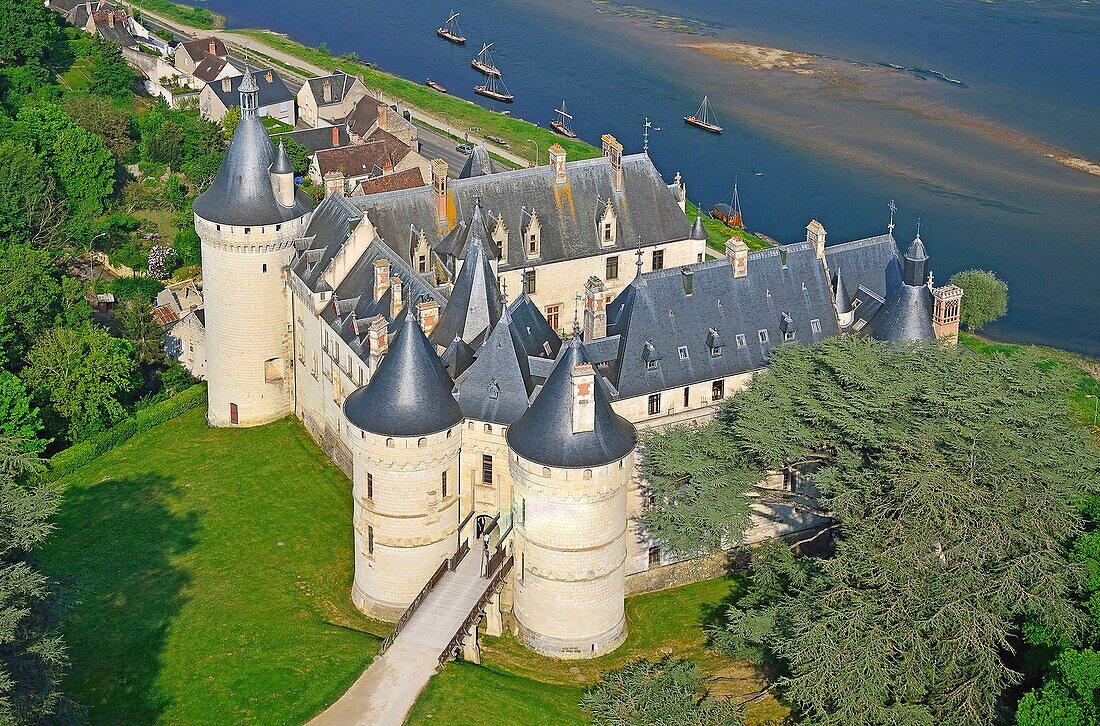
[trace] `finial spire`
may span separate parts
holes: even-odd
[[[505,309],[508,305],[507,290],[507,280],[506,278],[502,280],[501,289],[501,297],[502,305]]]
[[[917,218],[916,229],[916,238],[918,238],[919,240],[920,234],[921,218],[919,217]]]
[[[892,235],[893,230],[895,225],[894,222],[894,216],[897,210],[897,208],[894,199],[891,199],[888,205],[888,209],[890,210],[890,217],[888,225],[888,233]]]
[[[573,320],[574,330],[579,329],[579,310],[582,297],[579,293],[575,295],[574,317]]]

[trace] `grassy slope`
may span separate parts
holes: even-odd
[[[208,9],[164,0],[126,0],[131,4],[140,8],[144,8],[167,18],[195,28],[206,29],[223,28],[225,24],[225,17]]]
[[[740,580],[720,578],[627,599],[628,639],[616,652],[597,659],[581,661],[562,661],[535,655],[509,636],[498,638],[482,637],[482,667],[463,663],[449,664],[429,685],[410,714],[410,724],[465,724],[475,722],[488,712],[510,723],[564,724],[584,721],[578,706],[585,685],[596,681],[601,673],[640,658],[661,658],[666,647],[676,656],[688,658],[698,663],[709,678],[714,693],[741,699],[745,694],[757,692],[763,685],[752,664],[732,661],[706,648],[703,626],[720,621],[726,605],[741,592]],[[784,716],[788,711],[773,699],[767,697],[749,707],[749,724]]]
[[[135,438],[67,478],[56,530],[41,558],[47,571],[62,582],[72,606],[61,623],[73,665],[65,690],[88,708],[91,723],[300,723],[339,696],[369,662],[387,626],[363,618],[349,602],[352,562],[350,486],[345,476],[327,461],[298,423],[289,419],[256,429],[210,430],[202,407]]]

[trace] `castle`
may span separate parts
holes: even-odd
[[[193,205],[203,255],[210,425],[254,426],[294,413],[353,481],[355,557],[353,600],[364,613],[395,621],[446,561],[474,540],[514,563],[490,609],[512,611],[520,639],[536,651],[558,657],[593,657],[614,649],[625,639],[624,595],[692,576],[634,524],[646,494],[636,470],[637,428],[713,418],[716,404],[744,387],[775,346],[849,333],[896,341],[956,338],[961,289],[933,286],[920,235],[900,254],[890,230],[883,235],[826,247],[824,226],[813,220],[803,241],[751,253],[739,238],[730,239],[724,257],[707,260],[702,222],[687,220],[683,181],[665,183],[646,154],[624,155],[616,139],[605,135],[600,158],[569,162],[560,146],[551,150],[549,166],[494,173],[474,156],[455,180],[437,159],[430,186],[349,198],[335,189],[318,204],[297,187],[286,153],[274,147],[256,113],[256,83],[248,73],[240,85],[241,118],[218,176]],[[761,512],[757,533],[764,537],[816,524],[792,512]]]

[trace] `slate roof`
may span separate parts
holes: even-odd
[[[646,154],[623,157],[623,193],[616,194],[609,160],[604,157],[568,162],[569,183],[556,186],[550,167],[544,166],[450,181],[448,196],[449,232],[460,220],[469,219],[479,198],[487,220],[502,214],[508,234],[507,259],[501,260],[500,271],[519,269],[529,263],[520,237],[524,216],[534,209],[541,222],[541,255],[535,262],[542,263],[615,252],[689,238],[690,226],[676,199]],[[408,257],[406,233],[410,224],[427,232],[429,245],[434,249],[441,237],[437,228],[434,189],[428,187],[354,198],[353,202],[367,213],[384,238],[399,253]],[[602,245],[595,218],[610,197],[618,219],[617,245]]]
[[[317,165],[322,176],[334,171],[342,172],[347,177],[382,175],[387,163],[393,168],[412,151],[404,142],[382,129],[376,129],[363,143],[318,151],[315,155]]]
[[[695,221],[692,226],[690,234],[690,238],[694,240],[706,240],[708,236],[705,228],[701,220],[701,215],[697,215]]]
[[[362,429],[383,436],[415,437],[440,432],[460,422],[464,416],[452,394],[453,382],[435,350],[423,333],[410,306],[399,329],[378,369],[368,384],[348,396],[344,403],[344,412],[350,422]]]
[[[211,41],[214,45],[214,56],[227,56],[227,51],[225,45],[221,40],[214,36],[207,36],[209,37],[197,38],[182,43],[179,45],[186,49],[187,53],[194,61],[198,61],[206,56],[211,55],[210,50]]]
[[[513,327],[510,314],[506,308],[499,321],[477,352],[477,358],[458,381],[458,400],[465,416],[472,419],[509,425],[519,419],[527,410],[530,397],[536,385],[531,375],[528,359],[519,333]]]
[[[207,54],[196,66],[191,75],[207,83],[211,83],[215,81],[226,66],[232,67],[238,76],[243,74],[231,63],[227,59],[212,55]]]
[[[276,151],[275,159],[269,171],[273,174],[293,174],[294,170],[286,151],[284,143],[281,140]]]
[[[229,78],[229,90],[226,90],[222,82],[208,84],[208,88],[218,97],[226,108],[239,105],[240,87],[245,77],[252,75],[258,88],[257,109],[280,103],[293,101],[295,96],[286,85],[282,78],[271,69],[254,71],[250,74]],[[271,81],[267,80],[270,74]]]
[[[311,78],[306,81],[318,107],[342,103],[345,95],[349,92],[357,79],[337,69],[331,75]],[[324,101],[324,83],[327,79],[330,83],[330,100]]]
[[[931,321],[933,306],[932,294],[927,285],[906,285],[901,286],[873,317],[863,331],[878,339],[893,342],[924,341],[935,341],[936,337]]]
[[[325,149],[329,149],[348,145],[350,141],[350,136],[344,124],[336,126],[325,126],[276,134],[273,138],[285,138],[293,140],[305,147],[312,153]],[[338,143],[334,145],[332,141],[333,130],[336,130]]]
[[[490,221],[483,213],[480,205],[476,203],[469,224],[463,219],[443,237],[432,249],[438,254],[465,260],[470,242],[473,238],[477,238],[481,242],[483,250],[492,261],[499,261],[500,251],[492,237],[489,226]]]
[[[834,283],[834,306],[838,314],[846,314],[852,311],[852,299],[848,292],[843,278],[841,269],[838,267]]]
[[[478,176],[484,176],[493,173],[492,162],[487,150],[482,145],[476,145],[471,153],[467,158],[457,178],[470,178]]]
[[[577,364],[590,361],[577,333],[563,348],[562,352],[550,375],[525,414],[507,429],[507,444],[516,454],[540,465],[564,468],[580,468],[604,465],[623,458],[633,450],[637,442],[634,426],[612,410],[601,376],[598,371],[594,371],[594,426],[592,431],[574,433],[572,421],[573,393],[572,373]]]
[[[426,184],[419,167],[413,167],[405,170],[361,181],[354,190],[356,195],[368,195],[418,187]]]
[[[280,223],[301,217],[313,208],[313,198],[300,188],[296,189],[294,206],[284,207],[276,200],[269,171],[277,156],[269,136],[257,114],[247,114],[240,119],[220,168],[211,186],[193,202],[193,212],[209,222],[238,226],[256,226]]]
[[[322,276],[333,257],[363,220],[363,213],[341,194],[333,194],[324,198],[313,212],[303,238],[296,243],[299,252],[290,265],[294,272],[314,293],[329,290]],[[373,277],[370,283],[373,288]]]
[[[474,226],[469,253],[456,278],[448,303],[432,333],[432,340],[442,347],[457,336],[476,349],[487,333],[501,319],[502,305],[494,271],[485,252],[484,245]],[[473,225],[478,225],[478,214],[475,209]]]
[[[442,360],[452,378],[457,380],[470,366],[474,362],[476,355],[474,350],[460,338],[456,337],[441,355]]]

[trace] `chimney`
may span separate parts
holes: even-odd
[[[738,237],[732,237],[726,241],[726,253],[727,259],[732,268],[734,278],[742,278],[747,276],[747,268],[748,248],[746,243]]]
[[[110,28],[115,28],[115,16],[112,11],[108,11],[107,16],[108,24]]]
[[[222,78],[222,91],[227,93],[232,90],[232,80],[229,78]]]
[[[693,272],[688,266],[683,266],[681,269],[681,280],[685,296],[692,296],[693,292]]]
[[[377,260],[373,263],[374,271],[373,301],[378,302],[390,284],[390,265],[388,259],[382,258]]]
[[[595,383],[593,366],[589,363],[580,363],[575,366],[572,372],[573,403],[572,408],[572,431],[574,434],[594,431],[594,389]]]
[[[216,39],[212,36],[209,40],[208,50],[211,55],[217,55],[217,46]]]
[[[338,193],[342,195],[346,195],[345,175],[338,171],[332,171],[325,174],[323,179],[325,188],[325,196],[327,197]]]
[[[568,177],[566,169],[566,150],[558,143],[554,143],[549,149],[549,158],[555,184],[562,184],[568,182]]]
[[[623,189],[622,166],[622,155],[623,147],[611,134],[604,134],[602,137],[602,150],[603,156],[607,157],[610,161],[614,180],[614,188],[616,193],[621,193]]]
[[[380,128],[385,128],[388,120],[388,105],[384,102],[380,89],[379,92],[378,127]]]
[[[383,174],[389,174],[393,172],[394,166],[391,158],[386,158],[383,162]]]
[[[323,89],[322,94],[323,98],[323,102],[327,104],[332,102],[332,96],[331,81],[329,78],[325,78],[322,83]]]
[[[266,82],[270,84],[271,83],[273,82],[273,74],[271,70],[268,70],[265,74],[265,78]]]
[[[340,141],[339,126],[333,126],[331,132],[331,142],[333,148],[339,147]]]
[[[826,232],[822,224],[818,220],[814,219],[806,226],[807,233],[806,240],[814,250],[816,258],[823,261],[825,257],[825,242]]]
[[[425,335],[430,335],[439,318],[439,305],[434,299],[422,300],[417,305],[417,312],[419,324]]]
[[[590,341],[607,336],[606,305],[606,285],[598,276],[591,276],[584,285],[584,341]]]
[[[448,169],[446,161],[442,159],[435,159],[431,161],[432,179],[435,195],[437,223],[441,229],[446,229],[448,219],[447,210],[447,196],[448,186],[447,171]]]
[[[964,293],[962,289],[954,285],[949,285],[932,289],[934,305],[932,321],[937,340],[947,340],[953,345],[957,345],[958,340],[961,300]]]
[[[391,320],[396,320],[403,306],[402,291],[402,280],[398,275],[393,275],[390,279],[391,299],[390,314]]]
[[[380,314],[371,320],[368,333],[370,356],[370,366],[376,367],[380,358],[387,353],[388,347],[388,323],[386,318]]]

